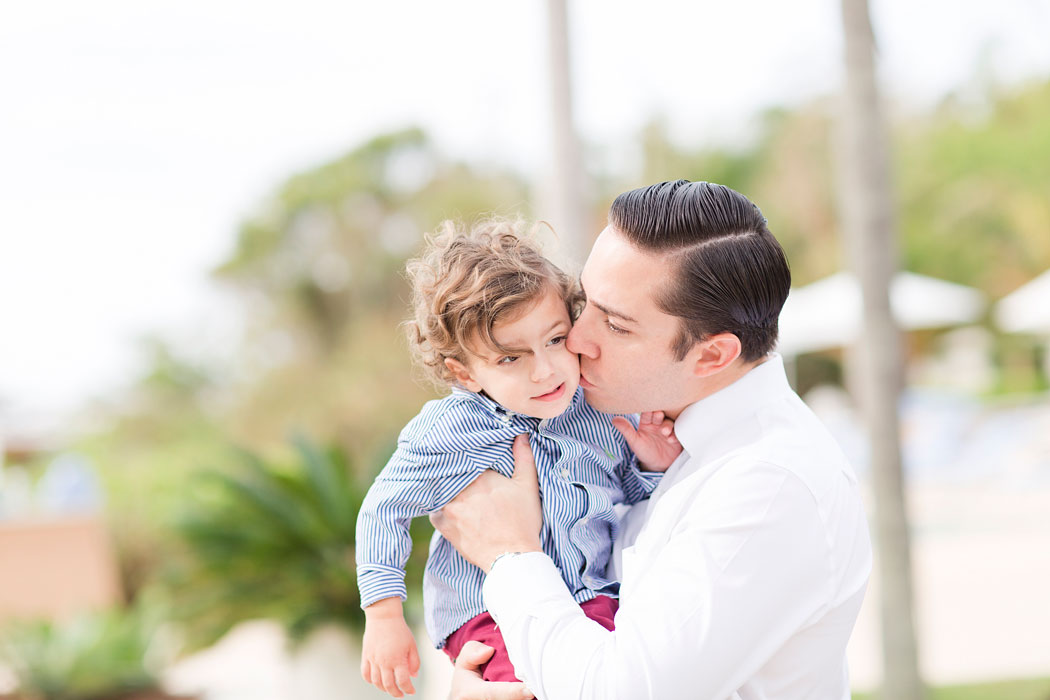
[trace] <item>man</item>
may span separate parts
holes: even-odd
[[[676,181],[623,193],[611,206],[608,227],[599,235],[580,278],[588,301],[566,342],[579,355],[585,398],[601,411],[621,413],[661,410],[672,419],[684,449],[648,502],[640,504],[625,518],[615,552],[622,589],[613,632],[585,618],[539,543],[540,518],[534,466],[523,439],[516,442],[514,479],[487,473],[434,518],[435,524],[466,558],[486,571],[485,603],[501,630],[519,678],[541,699],[847,699],[849,695],[845,648],[862,602],[871,567],[870,543],[855,476],[832,438],[787,384],[781,358],[773,353],[779,314],[790,287],[790,275],[784,254],[756,206],[737,192],[715,184]],[[452,694],[455,699],[530,697],[518,684],[484,684],[472,670],[487,654],[480,645],[465,650],[457,664]]]

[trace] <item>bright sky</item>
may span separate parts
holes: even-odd
[[[423,125],[453,157],[506,162],[537,178],[547,163],[545,2],[479,0],[376,2],[304,0],[295,3],[183,0],[45,0],[1,5],[0,14],[0,434],[26,424],[52,421],[84,399],[117,388],[136,371],[136,338],[153,331],[192,342],[200,352],[220,351],[230,336],[221,330],[232,317],[205,273],[229,252],[238,222],[288,175],[334,157],[375,133],[411,124]],[[630,164],[636,130],[654,114],[664,113],[677,140],[690,145],[740,138],[754,112],[767,105],[795,103],[835,88],[839,77],[838,3],[831,0],[682,1],[570,0],[577,122],[587,142],[604,148],[611,163]],[[1042,1],[872,0],[886,83],[893,95],[920,106],[971,80],[982,55],[992,75],[1010,81],[1050,74],[1050,8]]]

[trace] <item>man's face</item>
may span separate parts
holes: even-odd
[[[680,327],[679,319],[660,310],[654,299],[669,281],[671,269],[666,257],[638,250],[613,228],[607,227],[599,236],[583,269],[581,280],[587,299],[586,306],[568,336],[568,349],[580,355],[581,381],[588,402],[597,409],[609,413],[632,413],[660,409],[672,417],[697,398],[689,391],[695,384],[690,361],[676,361],[671,349]]]

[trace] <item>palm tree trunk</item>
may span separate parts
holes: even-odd
[[[587,190],[580,143],[573,119],[567,0],[548,0],[549,77],[552,137],[552,170],[545,197],[549,210],[539,212],[541,218],[551,222],[560,240],[565,255],[576,265],[581,265],[587,256],[592,238],[588,218]]]
[[[898,400],[903,383],[902,339],[891,312],[889,286],[898,266],[889,171],[887,138],[881,110],[874,61],[874,40],[867,0],[842,0],[846,71],[841,130],[840,194],[845,247],[850,265],[860,283],[863,300],[863,334],[854,355],[857,364],[853,376],[871,442],[871,463],[875,505],[878,573],[880,579],[883,665],[882,697],[894,700],[920,700],[925,693],[919,670],[913,611],[912,573],[907,512],[899,442]]]

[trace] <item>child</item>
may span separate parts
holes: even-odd
[[[420,259],[409,262],[415,318],[406,325],[418,361],[431,377],[452,388],[449,396],[428,403],[400,434],[397,450],[371,487],[359,513],[357,529],[357,572],[366,621],[362,666],[363,677],[395,697],[414,692],[409,677],[418,671],[419,659],[414,640],[401,612],[406,595],[403,569],[411,547],[409,520],[440,509],[487,468],[509,476],[513,473],[512,442],[518,434],[527,434],[535,457],[543,509],[542,547],[561,569],[563,579],[587,615],[611,630],[619,583],[606,579],[606,569],[619,522],[613,505],[643,501],[681,449],[662,413],[643,416],[638,428],[621,416],[614,419],[589,407],[579,386],[579,359],[565,347],[579,297],[574,281],[541,255],[524,236],[519,223],[495,220],[464,233],[447,221]],[[424,586],[425,621],[431,639],[454,659],[467,640],[475,639],[497,648],[483,673],[485,680],[516,680],[501,638],[482,601],[483,572],[465,560],[435,532],[426,566]],[[637,462],[624,438],[628,435],[639,454]]]

